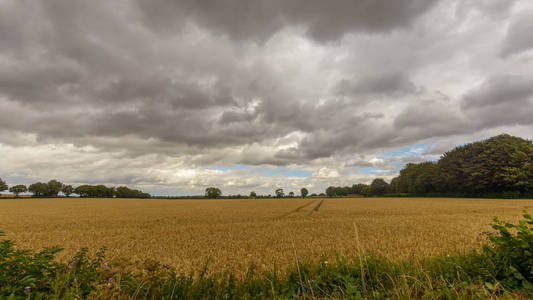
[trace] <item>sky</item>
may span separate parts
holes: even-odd
[[[83,1],[61,0],[0,0],[0,177],[12,185],[55,179],[72,184],[128,185],[158,195],[202,195],[206,187],[217,186],[226,194],[248,193],[273,194],[276,188],[297,192],[304,186],[312,193],[322,193],[326,187],[367,183],[377,177],[391,180],[406,163],[438,159],[442,153],[458,145],[505,133],[531,139],[533,135],[533,1],[523,0],[336,0],[226,0],[222,1],[168,0],[99,0]]]

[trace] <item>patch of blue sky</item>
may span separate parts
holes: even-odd
[[[251,169],[251,166],[247,165],[236,164],[230,167],[219,166],[215,166],[210,169],[214,170],[226,171],[235,170],[247,170]]]
[[[257,168],[255,171],[260,174],[265,176],[269,176],[276,177],[274,176],[296,177],[307,177],[311,176],[312,172],[310,171],[299,169],[293,169],[285,167],[269,168],[263,167],[265,168]]]
[[[380,169],[381,168],[372,167],[368,167],[364,168],[360,168],[357,170],[359,174],[360,173],[373,175],[376,174]]]
[[[383,155],[386,156],[395,156],[399,155],[404,156],[418,156],[422,154],[425,149],[426,148],[424,144],[419,143],[399,148],[384,152]]]
[[[290,177],[308,177],[312,175],[312,172],[310,171],[299,169],[293,169],[285,167],[256,167],[248,165],[237,164],[230,167],[220,166],[215,166],[210,169],[215,170],[225,171],[244,170],[249,170],[254,173],[259,175],[271,177],[279,176]]]

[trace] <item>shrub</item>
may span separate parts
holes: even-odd
[[[492,227],[499,233],[489,237],[491,244],[484,247],[483,252],[491,263],[493,270],[494,277],[509,288],[514,289],[524,288],[533,291],[533,217],[525,211],[523,215],[524,219],[515,225],[495,218]]]

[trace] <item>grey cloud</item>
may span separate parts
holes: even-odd
[[[533,35],[531,34],[533,31],[533,10],[530,11],[522,12],[519,18],[513,21],[509,27],[507,34],[503,42],[503,46],[501,50],[501,55],[505,57],[523,52],[533,48]]]
[[[229,124],[243,122],[249,122],[253,120],[257,117],[257,114],[253,112],[243,111],[235,111],[232,110],[228,111],[224,111],[220,117],[219,122],[222,124]]]
[[[458,3],[456,10],[458,16],[463,18],[465,14],[472,11],[477,11],[481,13],[490,17],[499,19],[507,17],[517,1],[515,0],[463,0]]]
[[[463,109],[469,109],[502,104],[518,106],[529,100],[533,95],[533,77],[529,76],[507,75],[500,75],[491,77],[484,81],[481,85],[464,96],[462,104]]]
[[[454,112],[450,108],[449,101],[445,100],[444,101],[434,100],[426,100],[426,101],[411,104],[397,116],[394,122],[396,129],[411,128],[422,128],[426,129],[433,124],[440,128],[449,128],[451,124],[456,124],[459,120]]]
[[[344,79],[339,82],[335,89],[335,92],[341,95],[350,96],[381,95],[390,97],[407,95],[417,93],[417,88],[404,73],[389,73],[381,76],[376,76],[364,78],[357,80],[350,80]]]
[[[441,136],[446,136],[458,133],[471,132],[473,129],[470,123],[462,117],[462,113],[453,106],[450,99],[444,98],[437,98],[409,104],[406,108],[397,115],[394,121],[394,126],[396,130],[403,133],[403,138],[408,140],[419,139],[424,139]]]
[[[478,129],[491,128],[508,125],[524,125],[533,124],[533,117],[530,112],[533,111],[533,78],[530,76],[506,75],[488,77],[482,84],[465,95],[462,101],[462,108],[465,114]]]
[[[255,1],[251,3],[245,0],[236,0],[208,2],[189,0],[171,1],[160,0],[156,1],[138,1],[146,23],[157,30],[166,32],[170,28],[180,28],[186,20],[190,20],[213,31],[230,36],[231,38],[264,41],[277,32],[287,26],[302,26],[310,37],[318,41],[330,41],[338,39],[348,33],[357,32],[385,32],[409,26],[418,17],[434,6],[437,0],[400,0],[391,2],[386,0],[368,1],[352,1],[348,0],[332,1],[312,1],[300,0],[296,1],[270,0]]]

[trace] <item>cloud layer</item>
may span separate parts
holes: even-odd
[[[382,1],[262,1],[226,0],[209,4],[199,1],[80,1],[52,0],[43,2],[0,0],[0,149],[3,156],[0,166],[0,177],[23,183],[55,177],[76,183],[93,182],[134,185],[161,194],[187,194],[201,192],[205,186],[218,185],[227,193],[270,192],[276,185],[294,189],[303,185],[318,193],[324,186],[367,181],[376,176],[392,178],[404,162],[438,158],[438,150],[505,131],[528,138],[533,137],[533,44],[530,33],[533,5],[527,1],[488,0],[478,1],[436,1],[418,0]],[[423,145],[424,151],[408,152],[416,145]]]

